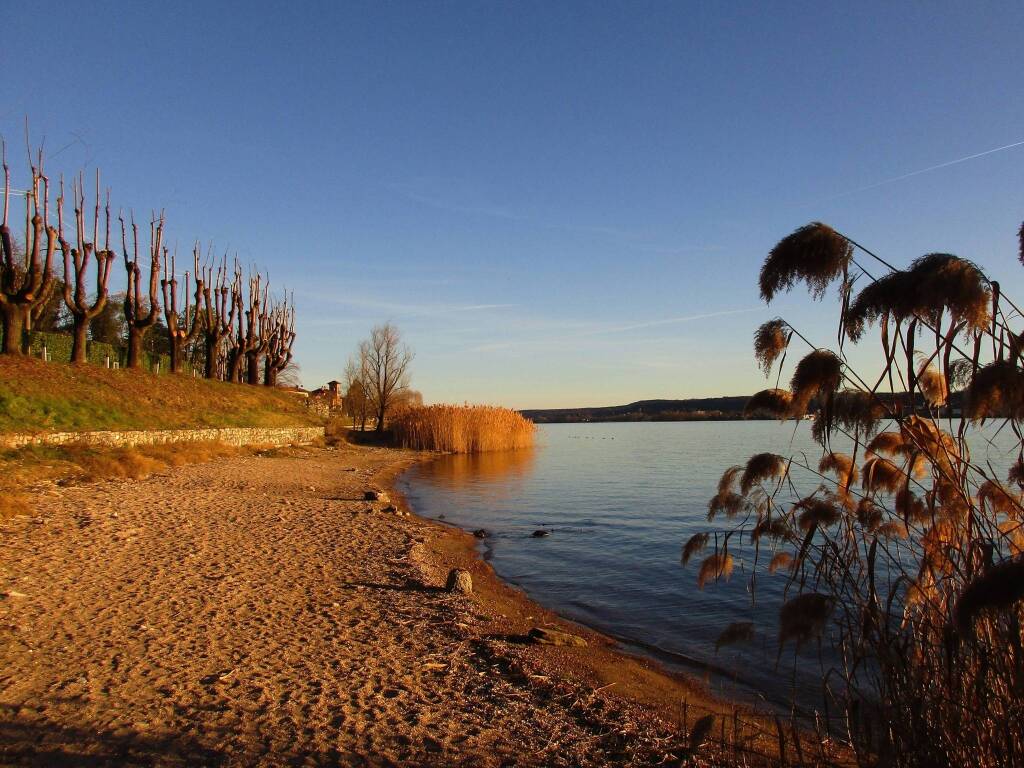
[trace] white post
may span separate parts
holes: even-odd
[[[48,359],[47,354],[47,348],[45,344],[44,344],[42,348],[42,358],[45,363]]]
[[[160,373],[160,361],[157,361],[156,366],[155,373],[158,374]]]
[[[110,357],[108,354],[105,358],[105,365],[107,369],[111,369],[111,362]]]

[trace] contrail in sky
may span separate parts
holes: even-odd
[[[1024,140],[1009,144],[935,165],[890,178],[865,186],[825,198],[826,201],[873,189],[923,174],[965,162],[985,156],[1024,145]]]

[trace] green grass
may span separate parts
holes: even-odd
[[[0,432],[30,432],[245,427],[289,427],[321,424],[321,418],[308,410],[301,397],[270,388],[195,379],[188,375],[154,374],[146,371],[112,370],[93,365],[82,365],[0,356]]]

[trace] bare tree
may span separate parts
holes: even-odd
[[[200,276],[200,250],[197,242],[193,252],[196,274],[195,309],[191,308],[189,291],[190,273],[185,271],[185,311],[179,316],[177,292],[178,283],[175,271],[175,256],[171,255],[169,260],[165,249],[164,258],[164,277],[161,281],[164,303],[164,313],[167,326],[167,333],[170,344],[170,369],[173,374],[181,371],[185,346],[194,340],[202,327],[199,315],[199,308],[203,298],[203,282]]]
[[[230,312],[230,317],[234,318],[234,324],[237,328],[233,327],[226,337],[227,343],[225,380],[237,383],[242,383],[242,368],[245,360],[244,345],[245,340],[244,325],[244,298],[241,268],[236,260],[234,271],[234,276],[231,286],[231,296],[232,308]]]
[[[71,183],[74,208],[76,248],[64,239],[63,214],[64,194],[62,178],[60,193],[57,202],[58,224],[58,241],[63,255],[64,269],[63,298],[72,318],[73,336],[71,363],[84,363],[87,359],[87,342],[89,326],[93,319],[104,311],[107,303],[110,269],[116,254],[109,248],[110,230],[109,190],[105,207],[105,225],[104,248],[97,251],[99,235],[100,203],[99,174],[97,170],[91,241],[87,239],[84,182],[82,177]],[[89,303],[87,284],[87,271],[95,254],[96,276],[96,289],[94,302]]]
[[[9,227],[10,173],[6,158],[6,145],[0,141],[4,174],[4,194],[3,217],[0,227],[0,246],[4,252],[0,269],[0,317],[3,329],[3,354],[23,355],[27,350],[25,332],[31,325],[33,311],[47,301],[52,289],[53,276],[51,270],[53,256],[56,248],[58,233],[48,222],[48,180],[42,170],[42,151],[39,152],[37,164],[31,166],[32,184],[25,196],[25,253],[19,264],[15,257],[15,247]],[[41,256],[43,231],[46,235],[45,256]]]
[[[275,386],[297,388],[301,387],[302,383],[301,378],[301,369],[298,363],[292,360],[278,373]]]
[[[204,269],[203,306],[201,316],[204,336],[205,358],[205,379],[218,379],[218,370],[223,340],[231,335],[238,303],[234,301],[227,282],[227,261],[226,256],[215,274],[213,266]]]
[[[124,316],[128,331],[127,368],[140,368],[144,337],[157,320],[160,309],[158,287],[161,254],[163,247],[163,237],[164,219],[162,213],[159,218],[153,217],[150,223],[150,241],[149,245],[150,267],[148,293],[148,303],[143,299],[139,261],[138,229],[132,215],[131,222],[133,241],[132,257],[129,258],[125,220],[120,216],[124,264],[127,274],[127,285],[124,301]]]
[[[344,374],[345,393],[343,399],[343,404],[346,415],[350,416],[354,428],[358,422],[361,431],[365,431],[370,409],[364,378],[365,367],[361,357],[354,356],[348,360]]]
[[[260,383],[260,359],[266,351],[269,340],[268,291],[269,285],[264,285],[261,275],[257,273],[249,279],[248,308],[245,314],[245,334],[241,344],[246,366],[245,379],[247,383],[255,385]]]
[[[394,403],[395,397],[408,388],[409,368],[414,354],[402,341],[399,329],[390,323],[373,327],[369,338],[359,344],[359,353],[363,370],[362,378],[377,418],[376,432],[383,432],[385,420]]]
[[[277,386],[278,374],[290,364],[292,357],[292,348],[296,337],[294,299],[290,305],[287,296],[282,304],[274,306],[270,313],[269,321],[270,333],[267,346],[264,368],[264,385],[269,386]]]

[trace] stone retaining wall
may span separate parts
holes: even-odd
[[[307,444],[324,436],[324,427],[298,427],[294,428],[223,428],[160,430],[65,432],[34,434],[19,433],[0,435],[0,446],[11,449],[34,445],[51,445],[82,444],[113,447],[122,447],[187,442],[203,442],[214,441],[233,446],[259,445],[278,446],[293,444]]]

